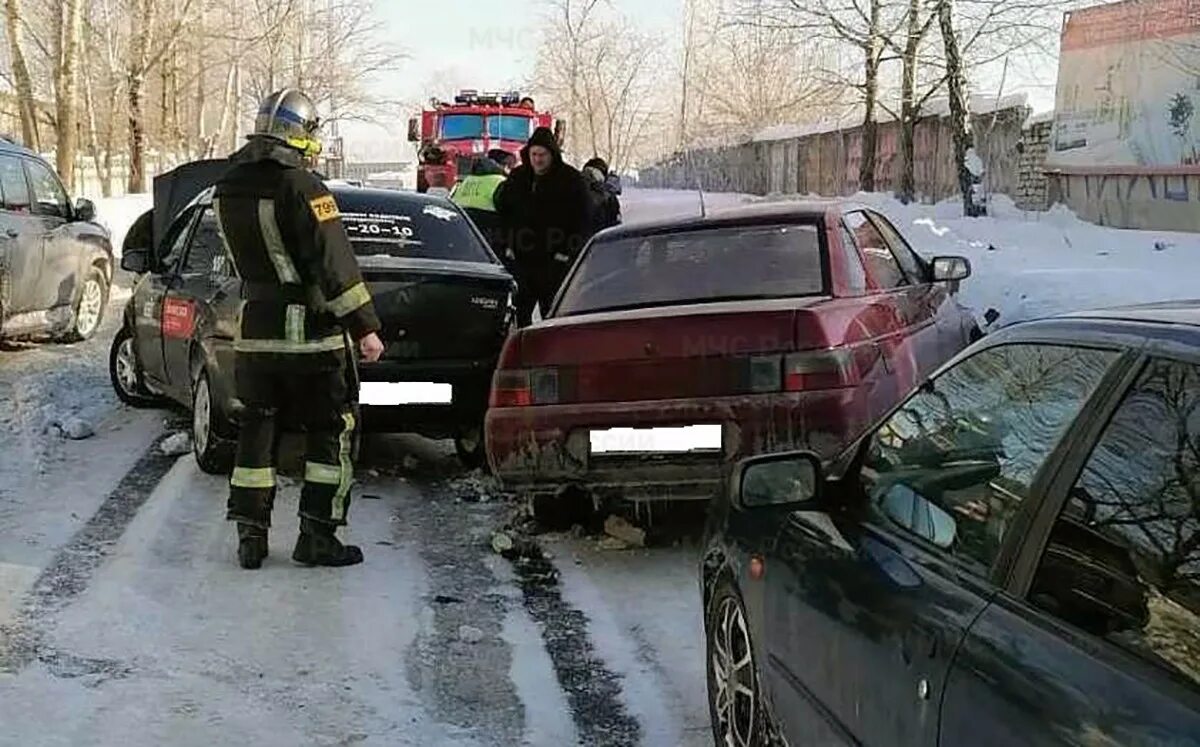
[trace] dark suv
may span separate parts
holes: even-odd
[[[48,334],[65,341],[79,341],[92,337],[102,320],[112,279],[113,257],[109,233],[95,222],[95,206],[88,200],[82,198],[73,204],[50,164],[30,150],[0,139],[0,339]]]

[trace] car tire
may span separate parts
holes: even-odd
[[[460,463],[463,467],[469,470],[481,469],[486,473],[490,472],[487,456],[483,425],[481,424],[463,429],[454,439],[455,450]]]
[[[80,342],[90,339],[102,324],[109,294],[109,285],[100,269],[92,266],[86,275],[79,297],[72,312],[70,326],[61,338],[65,342]]]
[[[715,743],[737,745],[741,747],[773,747],[781,743],[765,706],[757,663],[749,631],[745,606],[736,588],[727,576],[721,576],[715,586],[705,613],[707,686],[710,717]],[[726,696],[732,686],[734,690],[732,707],[728,703]],[[732,676],[727,671],[734,668]]]
[[[110,381],[120,400],[127,405],[138,408],[162,407],[163,400],[152,393],[145,385],[143,372],[137,359],[133,334],[128,326],[122,326],[116,335],[110,348],[109,365]]]
[[[229,475],[233,469],[236,447],[236,442],[227,437],[230,429],[213,400],[207,372],[201,367],[193,382],[192,410],[192,436],[193,452],[198,465],[205,473],[217,475]]]

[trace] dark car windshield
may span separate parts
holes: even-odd
[[[360,192],[346,191],[336,195],[344,226],[358,256],[387,256],[489,263],[495,261],[471,227],[466,217],[454,207],[401,198],[377,191],[364,190]]]
[[[825,288],[819,226],[815,224],[722,227],[658,235],[599,240],[589,247],[563,296],[555,315],[570,315],[628,308],[823,294]]]

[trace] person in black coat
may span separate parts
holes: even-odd
[[[538,307],[542,316],[546,316],[562,282],[579,252],[591,234],[590,200],[584,178],[578,170],[564,162],[557,140],[549,128],[538,127],[521,152],[522,164],[513,169],[507,179],[496,191],[495,203],[509,236],[508,245],[511,250],[519,289],[517,301],[518,323],[523,327],[531,323],[534,305]]]
[[[589,195],[591,202],[592,234],[621,223],[621,209],[619,199],[621,192],[619,177],[611,173],[606,162],[601,157],[593,157],[583,167],[583,173],[589,188]]]

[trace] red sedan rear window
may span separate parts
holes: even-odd
[[[816,224],[723,227],[667,234],[603,240],[591,244],[569,282],[555,315],[562,316],[630,308],[817,295],[825,293],[820,231]]]

